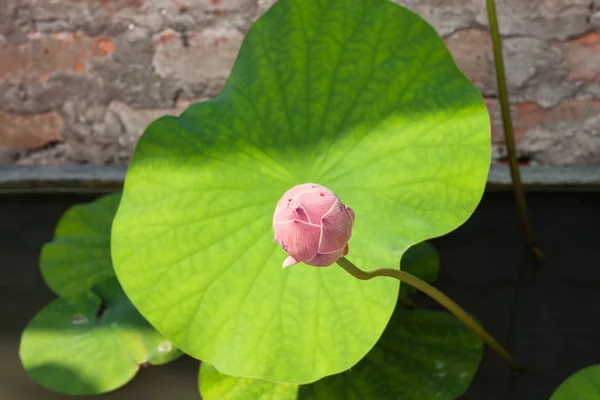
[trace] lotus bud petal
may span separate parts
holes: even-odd
[[[273,219],[273,227],[275,240],[289,256],[283,263],[283,268],[302,262],[308,265],[317,266],[329,266],[348,253],[348,241],[350,240],[355,214],[349,207],[345,206],[333,192],[323,186],[315,184],[298,185],[287,191],[277,203]]]

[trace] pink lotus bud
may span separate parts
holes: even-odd
[[[294,187],[286,192],[277,204],[273,219],[273,225],[275,240],[290,256],[283,262],[283,268],[301,262],[314,266],[328,266],[332,264],[339,258],[348,254],[348,242],[350,238],[354,219],[354,213],[349,207],[345,206],[333,192],[323,186],[315,184],[302,184]]]

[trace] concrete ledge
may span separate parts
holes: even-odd
[[[94,192],[113,192],[121,189],[128,165],[110,165],[106,166],[70,164],[69,165],[31,166],[0,166],[0,193],[71,192],[79,193]],[[600,166],[582,167],[530,166],[523,166],[521,170],[522,181],[528,190],[568,189],[587,190],[600,190]],[[511,189],[510,169],[506,166],[493,165],[490,170],[487,190],[492,191],[503,191]]]
[[[24,166],[0,166],[0,193],[19,193],[44,192],[48,193],[63,192],[99,192],[113,192],[121,189],[125,176],[127,165],[113,165],[103,166],[70,164],[72,165]]]
[[[520,170],[523,184],[529,191],[534,190],[563,189],[573,189],[596,190],[600,189],[600,166],[522,166]],[[510,174],[510,170],[508,166],[492,165],[488,177],[488,190],[507,190],[511,189],[512,185]]]

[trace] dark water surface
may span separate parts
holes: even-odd
[[[58,400],[84,398],[108,400],[176,400],[199,399],[197,385],[198,361],[185,357],[166,366],[142,369],[130,383],[115,392],[103,395],[90,397],[70,396],[52,393],[34,383],[26,374],[21,366],[18,355],[18,349],[21,330],[42,306],[53,300],[55,296],[44,284],[38,271],[38,259],[41,246],[52,238],[55,226],[62,213],[74,203],[94,200],[92,196],[56,195],[28,195],[26,196],[0,196],[0,396],[0,400]]]
[[[489,193],[485,198],[473,217],[457,231],[433,242],[441,253],[441,275],[437,285],[466,309],[477,317],[498,340],[507,345],[519,360],[528,365],[529,371],[515,377],[495,355],[488,351],[476,378],[463,399],[474,400],[516,399],[523,400],[547,400],[555,387],[573,371],[600,361],[600,194],[531,194],[528,198],[538,244],[551,260],[547,265],[536,266],[523,245],[512,197],[510,193]],[[18,356],[18,347],[21,330],[39,309],[54,298],[41,279],[38,268],[38,259],[41,246],[52,238],[54,228],[60,216],[71,204],[92,200],[93,196],[45,195],[0,195],[0,400],[55,400],[76,398],[51,393],[32,382],[22,369]],[[199,399],[197,388],[198,362],[188,357],[165,366],[143,369],[136,378],[122,389],[95,398],[111,400]],[[422,295],[417,298],[419,304],[436,307]]]

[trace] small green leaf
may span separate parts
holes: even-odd
[[[355,366],[341,374],[325,378],[313,384],[300,387],[299,400],[369,400],[392,399],[415,400],[431,399],[450,400],[456,399],[466,391],[478,368],[482,357],[482,344],[478,337],[453,316],[443,312],[419,310],[406,310],[398,309],[381,339],[371,352]]]
[[[43,247],[40,259],[40,266],[42,275],[47,285],[58,295],[63,297],[72,295],[89,289],[98,283],[114,275],[110,252],[110,238],[111,226],[120,200],[121,194],[111,194],[87,204],[79,204],[72,207],[62,216],[57,226],[53,241]]]
[[[556,390],[552,395],[550,400],[596,400],[600,399],[600,365],[594,365],[582,369],[569,376]]]
[[[91,292],[83,292],[68,298],[56,299],[40,311],[28,324],[21,337],[20,355],[23,366],[32,379],[49,390],[67,394],[82,395],[103,393],[119,388],[133,378],[142,364],[149,363],[154,365],[166,363],[179,357],[183,354],[148,324],[127,299],[114,278],[99,284],[98,291],[104,299]],[[96,316],[101,311],[101,317]]]
[[[289,383],[308,383],[352,367],[372,349],[389,321],[397,301],[399,284],[390,278],[359,282],[337,267],[315,268],[301,264],[281,270],[286,255],[273,241],[271,224],[274,207],[285,191],[298,184],[312,182],[331,188],[357,214],[348,258],[362,268],[397,267],[404,251],[415,243],[453,231],[471,215],[482,196],[490,164],[490,118],[478,89],[460,72],[440,37],[428,23],[407,9],[386,0],[280,0],[249,29],[226,85],[216,98],[190,106],[179,118],[163,117],[151,124],[141,137],[128,170],[123,197],[112,231],[112,252],[117,276],[134,304],[157,329],[192,356],[212,364],[222,373]]]
[[[257,379],[233,377],[222,374],[214,367],[206,363],[202,363],[199,373],[199,388],[203,400],[293,400],[297,399],[298,385],[272,382]]]
[[[427,282],[433,282],[437,279],[439,270],[439,255],[436,249],[430,244],[426,242],[422,242],[409,248],[403,255],[401,261],[401,270],[411,274]],[[401,284],[399,298],[405,298],[416,292],[416,289],[407,284]]]

